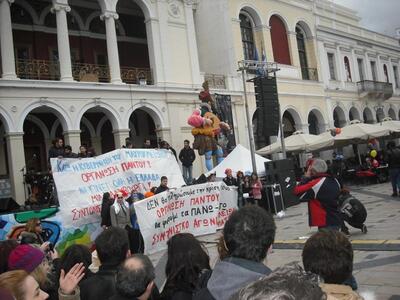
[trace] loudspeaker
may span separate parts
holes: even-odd
[[[258,112],[257,116],[258,120],[257,121],[258,131],[265,137],[274,136],[278,135],[279,125],[279,104],[276,81],[276,77],[258,77],[254,79],[254,85],[256,96],[256,104]]]
[[[282,160],[278,160],[266,162],[265,161],[266,181],[265,179],[266,185],[279,184],[281,185],[283,200],[284,198],[285,207],[289,207],[295,205],[299,203],[298,198],[292,193],[296,185],[296,178],[294,168],[294,162],[290,159],[284,159]]]
[[[19,209],[20,207],[20,205],[12,198],[4,198],[0,199],[0,213],[11,212]]]

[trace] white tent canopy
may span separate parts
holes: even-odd
[[[309,134],[305,134],[300,131],[296,131],[294,134],[285,138],[285,145],[286,151],[291,152],[310,152],[315,151],[321,148],[329,147],[333,145],[334,141],[332,136],[325,135],[323,136]],[[278,141],[257,151],[257,154],[266,155],[282,151],[281,142],[279,139]]]
[[[238,170],[244,173],[253,171],[252,167],[251,154],[249,150],[239,144],[234,149],[222,162],[213,169],[205,174],[207,176],[212,173],[216,173],[216,178],[221,178],[225,177],[225,170],[228,168],[232,169],[234,176]],[[265,168],[264,163],[270,160],[263,157],[259,155],[255,154],[256,165],[257,171],[258,176],[265,176]]]

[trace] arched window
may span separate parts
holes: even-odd
[[[305,43],[305,35],[303,30],[298,26],[296,26],[296,32],[298,51],[299,57],[302,74],[302,78],[306,80],[309,80],[308,66],[306,50]]]
[[[240,21],[241,35],[242,39],[242,43],[244,58],[246,60],[253,60],[254,58],[254,39],[253,32],[252,23],[250,19],[247,15],[241,13],[239,17]]]
[[[349,60],[347,56],[344,57],[344,61],[346,76],[346,81],[351,82],[352,80],[350,64]]]
[[[389,80],[388,72],[386,64],[384,64],[383,67],[385,81],[386,81],[388,84]]]
[[[285,25],[279,16],[273,15],[270,19],[269,23],[271,34],[272,45],[274,57],[275,62],[289,65],[291,64],[289,48],[288,43],[288,39]]]

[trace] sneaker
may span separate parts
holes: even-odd
[[[397,197],[399,195],[396,193],[394,193],[390,196],[393,197]]]
[[[364,234],[366,234],[368,232],[367,227],[365,224],[361,227],[363,228],[361,229]]]

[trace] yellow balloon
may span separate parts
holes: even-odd
[[[370,155],[373,159],[374,158],[377,156],[377,151],[375,150],[371,150]]]

